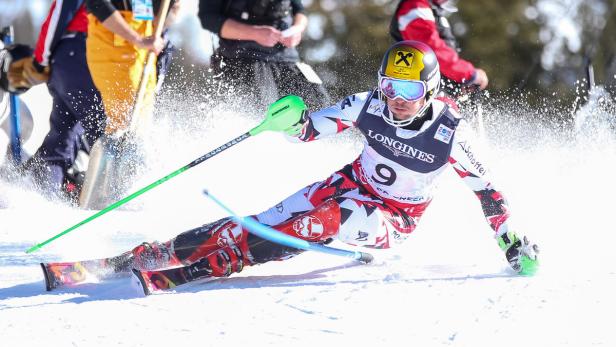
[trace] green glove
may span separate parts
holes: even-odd
[[[266,119],[257,127],[250,131],[250,135],[255,135],[263,131],[275,131],[284,132],[290,135],[295,135],[300,132],[302,126],[305,121],[305,115],[307,108],[302,98],[294,95],[288,95],[278,100],[270,105],[267,112]]]
[[[538,257],[539,249],[537,245],[530,243],[528,239],[524,236],[521,240],[513,231],[509,231],[496,238],[497,239],[499,246],[504,252],[509,263],[512,268],[521,275],[528,276],[532,276],[537,272],[539,265]]]
[[[307,120],[307,114],[308,114],[306,110],[304,110],[301,117],[296,124],[295,124],[284,130],[285,133],[290,136],[294,137],[298,137],[302,132],[303,127]]]

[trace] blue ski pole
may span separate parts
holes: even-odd
[[[204,194],[228,213],[236,220],[244,226],[250,232],[264,239],[290,247],[310,251],[314,251],[337,256],[345,257],[354,259],[364,263],[371,263],[374,257],[368,253],[357,251],[344,250],[330,247],[319,244],[306,241],[280,232],[270,227],[260,223],[251,217],[241,217],[235,213],[208,191],[204,189]]]
[[[10,105],[10,137],[11,153],[14,164],[18,165],[21,161],[21,128],[19,116],[20,114],[20,108],[18,96],[14,93],[10,93],[10,97],[9,101]],[[7,46],[13,43],[14,32],[12,26],[9,26],[3,29],[4,44]]]
[[[21,128],[19,116],[20,112],[20,108],[18,96],[12,92],[10,95],[10,107],[11,115],[10,113],[11,127],[11,152],[13,161],[15,165],[20,164],[21,162]]]

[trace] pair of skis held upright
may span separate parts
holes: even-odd
[[[65,287],[73,287],[83,283],[97,282],[108,279],[130,276],[132,274],[139,280],[145,295],[155,293],[174,288],[179,285],[205,278],[210,276],[205,260],[187,266],[151,271],[140,271],[132,268],[130,260],[131,254],[127,252],[117,257],[74,262],[41,263],[47,291]]]

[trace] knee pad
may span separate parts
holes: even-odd
[[[336,236],[339,230],[341,217],[340,212],[340,208],[338,204],[335,200],[328,200],[323,203],[312,210],[293,218],[286,222],[274,227],[274,229],[278,230],[284,233],[307,241],[316,242],[320,242]]]

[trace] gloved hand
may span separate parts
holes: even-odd
[[[534,275],[538,269],[539,264],[538,259],[539,248],[536,244],[530,243],[525,235],[521,240],[513,231],[509,231],[497,237],[497,239],[499,246],[505,253],[505,255],[511,267],[521,275],[530,276]]]
[[[471,84],[477,86],[480,90],[484,90],[488,85],[489,81],[486,73],[483,69],[477,68],[475,71],[474,77],[472,81],[471,80]]]
[[[288,128],[283,131],[288,135],[293,137],[297,137],[301,135],[304,125],[307,121],[307,118],[308,114],[307,110],[303,110],[300,119],[295,124]]]
[[[30,87],[43,83],[47,82],[49,78],[49,67],[43,67],[39,65],[35,65],[34,59],[31,56],[15,62],[13,64],[21,64],[23,67],[23,77],[29,86]]]
[[[32,59],[32,50],[29,46],[21,44],[13,44],[4,48],[0,49],[0,88],[8,92],[20,94],[28,90],[32,85],[24,78],[24,65],[27,59]]]
[[[270,105],[267,112],[266,119],[255,131],[258,132],[260,128],[267,130],[283,132],[290,136],[297,136],[301,134],[302,128],[307,119],[307,107],[301,97],[294,95],[286,95]]]

